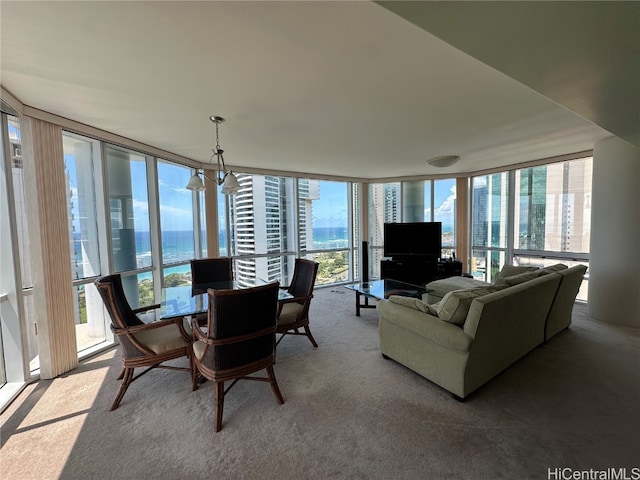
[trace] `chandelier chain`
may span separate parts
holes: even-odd
[[[219,139],[219,123],[216,122],[216,150],[218,151],[220,150]]]

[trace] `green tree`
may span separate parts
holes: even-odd
[[[150,305],[154,303],[153,282],[151,279],[146,279],[141,281],[138,285],[139,295],[139,302],[140,306],[145,306]]]
[[[179,273],[173,273],[168,275],[164,278],[164,282],[166,287],[175,287],[179,286],[190,285],[190,275]]]

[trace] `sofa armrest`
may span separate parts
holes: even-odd
[[[561,281],[549,312],[545,327],[545,340],[549,340],[551,337],[571,324],[573,307],[582,282],[587,269],[585,265],[578,265],[558,272],[561,278]]]
[[[549,274],[520,284],[506,288],[473,300],[463,328],[466,333],[476,340],[494,342],[497,338],[502,342],[511,343],[510,338],[518,338],[526,335],[523,329],[532,330],[527,333],[536,338],[538,344],[542,343],[544,336],[544,324],[560,281],[560,276],[556,274]]]

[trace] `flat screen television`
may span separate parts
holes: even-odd
[[[384,223],[384,242],[383,253],[385,257],[430,256],[437,258],[441,257],[442,241],[442,226],[441,222],[412,222],[408,223]]]

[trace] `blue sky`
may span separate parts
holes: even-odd
[[[160,206],[163,230],[171,231],[192,230],[192,192],[185,188],[190,176],[189,170],[169,163],[159,162],[158,167]],[[348,220],[347,184],[342,182],[319,181],[320,197],[313,203],[313,219],[315,227],[347,227]],[[133,195],[133,204],[136,230],[149,231],[149,217],[147,199],[146,168],[144,161],[134,161],[130,163]],[[455,191],[455,180],[451,179],[439,182],[435,192],[436,216],[449,214],[454,205]],[[77,184],[74,157],[66,154],[65,159],[69,168],[70,182],[74,197],[74,210],[77,210]],[[224,212],[221,208],[219,224],[224,226]],[[425,210],[428,219],[429,209]]]
[[[347,183],[320,181],[320,198],[313,203],[313,219],[315,227],[346,227],[348,223]]]

